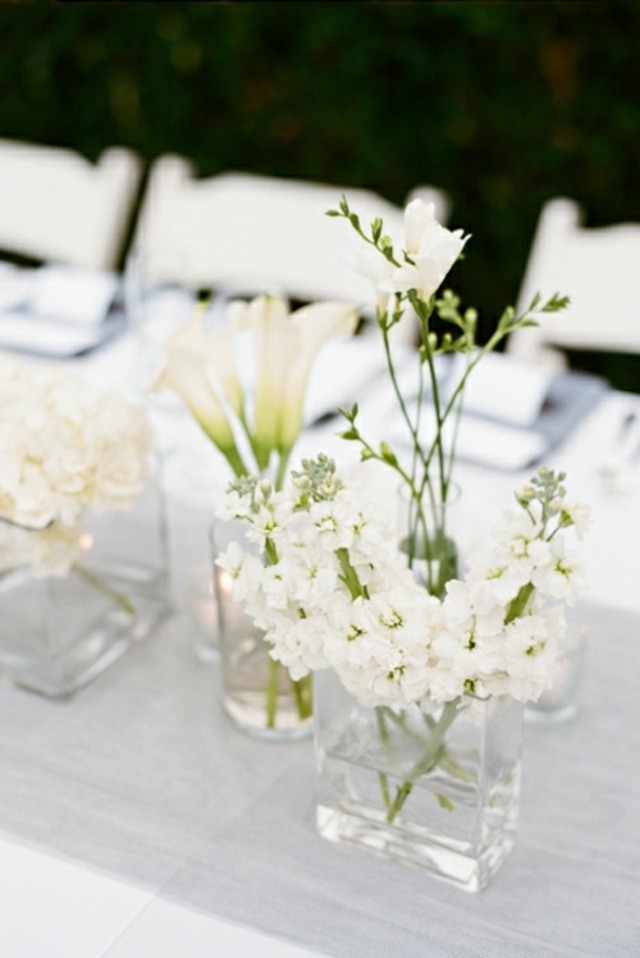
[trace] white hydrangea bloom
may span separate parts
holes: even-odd
[[[81,517],[86,507],[97,513],[128,509],[145,486],[151,467],[152,431],[144,408],[114,393],[99,391],[86,381],[57,368],[32,367],[0,353],[0,517],[20,526],[41,529],[56,524],[60,542],[68,543],[80,534]],[[63,562],[61,549],[52,550],[53,536],[38,538],[31,534],[33,566],[43,575],[50,568],[51,574],[64,575],[73,561],[74,550],[67,550],[68,560]],[[19,548],[14,561],[24,561],[24,554]]]

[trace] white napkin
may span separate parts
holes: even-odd
[[[111,336],[114,330],[113,324],[106,320],[118,286],[117,276],[112,273],[51,264],[34,270],[21,270],[21,287],[14,289],[13,302],[10,295],[2,299],[2,286],[0,282],[0,309],[5,306],[5,312],[0,312],[0,348],[13,349],[37,353],[55,358],[68,357],[88,350],[98,345]],[[5,274],[0,272],[0,280]]]
[[[325,415],[336,413],[339,407],[350,408],[355,402],[362,403],[366,397],[387,374],[383,350],[379,338],[363,335],[328,342],[323,346],[317,358],[308,383],[305,399],[305,421],[310,424]]]
[[[32,270],[23,269],[9,263],[0,262],[0,314],[4,311],[15,309],[22,306],[28,302],[33,274]]]
[[[556,372],[540,364],[527,362],[501,353],[487,353],[471,373],[464,390],[464,412],[468,414],[487,417],[505,423],[523,428],[530,427],[537,421],[552,380]],[[462,374],[467,360],[465,356],[457,354],[452,365],[450,382],[455,386]]]
[[[55,317],[85,327],[98,325],[103,322],[116,293],[117,285],[117,275],[108,272],[51,264],[40,268],[36,272],[32,298],[30,304],[31,311],[37,315]]]

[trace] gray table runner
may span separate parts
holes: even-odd
[[[637,958],[640,954],[640,727],[640,621],[638,616],[587,606],[590,641],[580,715],[562,727],[526,729],[520,830],[516,849],[488,889],[477,896],[443,885],[419,870],[390,862],[358,849],[329,844],[314,833],[312,742],[285,745],[256,743],[233,729],[220,711],[217,667],[195,659],[187,616],[176,616],[69,702],[50,702],[5,683],[0,688],[0,829],[28,843],[161,892],[164,897],[342,958]],[[106,954],[118,958],[117,943]]]

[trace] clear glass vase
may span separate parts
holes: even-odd
[[[68,695],[90,682],[134,643],[146,636],[168,609],[167,594],[166,532],[163,497],[154,481],[126,512],[97,515],[85,513],[80,524],[70,529],[53,525],[39,531],[0,522],[0,668],[14,683],[53,698]]]
[[[214,566],[214,591],[218,609],[219,631],[219,649],[223,708],[236,726],[244,732],[258,738],[277,740],[299,739],[312,733],[312,684],[310,676],[298,681],[292,680],[287,669],[271,658],[263,631],[257,628],[245,613],[241,602],[234,600],[233,593],[234,584],[231,575],[216,564],[216,558],[233,541],[240,542],[245,549],[251,548],[244,534],[245,527],[239,522],[216,521],[211,528],[211,537]]]
[[[315,739],[317,764],[317,826],[321,835],[331,841],[353,843],[402,862],[421,866],[434,876],[474,892],[482,889],[501,865],[514,843],[518,810],[522,729],[522,705],[509,699],[493,698],[484,701],[470,697],[442,706],[429,716],[415,706],[401,711],[360,707],[331,670],[314,674]]]
[[[538,699],[527,703],[524,710],[525,721],[533,724],[546,725],[559,724],[574,718],[578,711],[584,673],[588,631],[586,626],[575,609],[568,609],[566,615],[567,623],[565,633],[558,641],[558,654],[550,668],[549,683]]]
[[[398,523],[399,548],[406,558],[408,566],[413,570],[415,579],[433,595],[442,599],[447,581],[460,575],[463,549],[461,491],[457,484],[449,482],[444,498],[440,485],[434,481],[419,498],[411,497],[408,486],[402,485],[399,490]]]

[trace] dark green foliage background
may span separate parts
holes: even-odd
[[[474,234],[464,265],[451,280],[467,302],[477,305],[485,319],[515,299],[539,209],[548,197],[567,194],[584,204],[590,226],[640,218],[638,176],[640,97],[637,91],[640,5],[636,0],[612,2],[449,2],[217,3],[41,3],[0,6],[0,135],[74,147],[94,159],[104,147],[118,143],[134,147],[148,160],[168,150],[191,156],[202,175],[237,169],[371,187],[399,204],[414,184],[428,182],[448,190],[454,202],[450,223]]]

